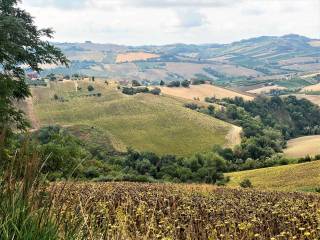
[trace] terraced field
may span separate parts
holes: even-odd
[[[100,131],[104,131],[106,136],[111,137],[108,141],[112,143],[114,148],[119,151],[123,151],[130,146],[138,150],[151,151],[160,154],[167,154],[188,155],[198,152],[207,151],[215,144],[233,146],[237,141],[227,139],[227,136],[234,135],[234,126],[206,115],[191,110],[184,107],[182,102],[171,97],[161,96],[157,96],[150,94],[139,94],[132,96],[124,95],[112,84],[107,85],[96,80],[95,82],[79,81],[78,87],[82,89],[77,91],[73,81],[51,83],[50,88],[34,88],[32,92],[34,96],[33,102],[35,113],[41,125],[58,124],[66,127],[83,125],[88,127],[95,128]],[[85,96],[88,94],[87,87],[90,83],[95,89],[93,93],[98,92],[103,95],[99,97],[95,96]],[[54,100],[55,95],[58,100]],[[234,136],[233,139],[239,139]]]
[[[245,179],[249,179],[252,183],[254,188],[265,189],[279,190],[294,191],[314,191],[314,189],[320,186],[320,161],[314,161],[312,162],[274,167],[259,169],[237,172],[227,174],[230,178],[229,186],[235,187],[239,186],[239,183]]]

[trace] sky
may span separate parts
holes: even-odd
[[[36,24],[40,27],[51,27],[55,30],[54,41],[59,42],[77,42],[92,41],[98,43],[112,43],[130,45],[160,45],[174,43],[192,43],[196,44],[209,43],[226,43],[263,35],[279,36],[292,33],[306,36],[312,38],[320,38],[320,0],[22,0],[21,7],[27,10],[35,17]]]

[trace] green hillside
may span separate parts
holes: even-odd
[[[111,84],[107,85],[103,82],[97,82],[79,81],[79,87],[82,90],[75,91],[76,87],[74,81],[68,81],[64,82],[57,82],[51,83],[49,88],[33,88],[35,112],[42,126],[50,124],[58,124],[67,127],[76,126],[73,128],[90,127],[104,133],[113,148],[119,151],[123,151],[130,146],[138,150],[151,151],[160,154],[166,154],[189,155],[196,152],[201,152],[211,149],[214,144],[219,144],[224,145],[228,144],[226,136],[232,128],[232,125],[197,112],[183,107],[183,103],[179,100],[163,96],[157,96],[150,94],[139,94],[132,96],[125,95],[116,89],[116,85]],[[87,89],[88,84],[94,85],[95,90],[91,93],[101,93],[101,97],[93,96],[85,96],[89,93]],[[75,131],[81,132],[81,128]]]
[[[229,186],[235,187],[240,185],[238,184],[245,179],[249,179],[252,183],[254,187],[264,189],[280,190],[293,191],[313,191],[316,187],[320,187],[320,161],[314,161],[312,162],[275,167],[237,172],[227,174],[230,178]]]

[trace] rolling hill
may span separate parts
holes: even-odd
[[[252,170],[231,173],[227,174],[230,178],[229,186],[235,187],[239,186],[239,183],[245,179],[249,179],[252,183],[255,188],[264,189],[274,190],[297,191],[311,191],[318,187],[320,182],[320,161],[314,161],[312,162],[274,167]]]
[[[43,75],[52,72],[66,74],[78,73],[93,76],[113,78],[120,80],[134,80],[144,81],[150,84],[158,84],[162,79],[166,82],[187,79],[205,79],[213,82],[217,85],[228,87],[244,87],[273,82],[284,87],[288,81],[303,76],[310,76],[314,73],[320,71],[320,46],[316,44],[319,40],[291,34],[279,37],[273,36],[265,36],[248,39],[228,44],[205,44],[201,45],[185,44],[175,44],[160,46],[126,46],[110,44],[101,44],[89,42],[81,43],[55,43],[68,57],[71,61],[70,68],[46,66]],[[305,78],[305,84],[300,81],[301,87],[307,86],[310,78]],[[310,84],[318,83],[311,80]]]
[[[218,99],[228,98],[241,97],[246,100],[253,100],[254,96],[251,94],[242,93],[219,87],[212,85],[207,84],[204,84],[200,85],[192,85],[188,88],[181,87],[179,88],[165,87],[161,87],[161,91],[165,94],[188,99],[192,99],[199,98],[202,102],[207,97],[214,97]]]
[[[116,88],[117,84],[111,84],[107,85],[102,81],[90,82],[86,80],[84,81],[75,81],[51,82],[49,88],[32,88],[34,112],[41,126],[52,124],[58,124],[68,128],[73,126],[73,131],[80,132],[82,127],[96,129],[98,133],[93,133],[97,136],[99,132],[102,132],[114,149],[121,152],[130,146],[138,150],[151,151],[160,154],[166,154],[189,155],[194,153],[210,150],[214,144],[233,146],[239,142],[240,138],[232,135],[239,135],[238,127],[232,125],[203,114],[191,110],[184,107],[182,100],[176,100],[175,98],[163,96],[157,96],[150,94],[139,94],[132,96],[124,95]],[[87,89],[88,85],[92,85],[95,90],[89,94]],[[95,93],[100,93],[101,97],[91,95]],[[75,82],[78,82],[77,88],[82,90],[76,90]]]

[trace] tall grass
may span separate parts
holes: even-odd
[[[64,215],[52,210],[54,199],[53,194],[47,191],[48,187],[40,173],[43,162],[35,151],[30,150],[30,144],[26,141],[21,148],[17,149],[13,156],[9,157],[9,161],[5,163],[0,173],[0,239],[3,240],[15,239],[19,240],[50,239],[71,239],[75,237],[69,231],[60,231],[64,226]],[[0,150],[5,150],[5,138],[3,133],[0,137]]]

